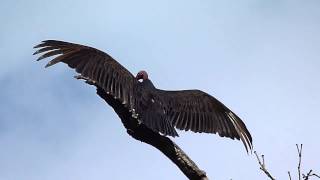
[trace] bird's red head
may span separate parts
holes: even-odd
[[[142,70],[143,71],[139,71],[136,76],[137,81],[138,80],[142,79],[143,80],[147,80],[148,78],[148,76],[147,72]]]

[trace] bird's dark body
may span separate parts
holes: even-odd
[[[140,72],[135,77],[126,69],[109,55],[97,49],[86,46],[61,41],[49,40],[36,46],[35,48],[41,48],[34,54],[45,53],[37,59],[40,60],[51,56],[58,55],[45,66],[47,67],[63,61],[70,67],[76,70],[80,75],[94,84],[97,88],[97,92],[100,97],[114,98],[112,102],[119,102],[123,107],[112,106],[120,117],[124,115],[120,113],[125,109],[131,113],[132,117],[137,119],[145,126],[155,132],[171,136],[178,136],[175,127],[181,130],[190,130],[194,132],[216,133],[223,137],[228,137],[232,139],[241,139],[247,150],[252,148],[252,139],[250,133],[241,119],[227,107],[211,95],[199,90],[192,90],[170,91],[162,90],[155,87],[144,71],[140,74]],[[143,80],[141,83],[139,79]]]
[[[137,103],[135,107],[136,107],[136,111],[138,114],[138,118],[148,127],[157,132],[161,132],[163,134],[173,136],[178,136],[178,134],[174,128],[168,116],[167,117],[168,110],[163,101],[161,97],[161,93],[160,92],[161,90],[156,89],[151,80],[148,79],[138,83],[136,91],[136,99]]]

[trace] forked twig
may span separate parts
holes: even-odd
[[[271,180],[275,180],[275,179],[266,168],[265,164],[264,155],[261,155],[262,161],[261,160],[259,157],[259,156],[255,150],[254,153],[256,155],[258,162],[260,166],[260,168]]]
[[[301,168],[302,156],[302,152],[303,144],[300,144],[300,148],[298,144],[296,144],[297,149],[298,153],[298,158],[299,158],[297,170],[298,170],[298,180],[309,180],[310,177],[315,177],[320,179],[320,176],[318,174],[314,173],[313,174],[313,170],[310,170],[306,175],[301,173]],[[260,166],[260,168],[271,180],[275,180],[275,179],[266,168],[264,157],[264,155],[261,156],[262,160],[259,157],[259,156],[255,150],[254,152],[257,158],[258,162]],[[289,180],[292,180],[292,177],[290,171],[288,171],[288,174]]]
[[[310,170],[307,174],[308,175],[302,174],[304,180],[309,180],[309,177],[316,177],[320,179],[320,176],[314,173],[311,172],[314,170]]]

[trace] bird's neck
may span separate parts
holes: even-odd
[[[151,89],[155,89],[155,87],[152,82],[151,80],[147,79],[142,82],[142,86],[145,88]]]

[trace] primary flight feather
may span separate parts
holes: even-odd
[[[228,108],[214,97],[202,91],[198,90],[167,91],[156,88],[150,80],[146,71],[139,71],[136,76],[132,75],[128,70],[106,53],[94,48],[82,45],[66,42],[54,40],[47,40],[34,47],[39,48],[34,54],[44,53],[36,60],[39,60],[57,55],[55,58],[48,62],[46,68],[60,62],[66,63],[70,67],[76,70],[77,73],[95,83],[97,87],[102,89],[106,94],[110,94],[132,113],[132,117],[136,118],[149,128],[164,135],[173,136],[178,136],[175,127],[181,130],[190,130],[194,132],[216,133],[223,137],[228,137],[233,139],[237,139],[242,141],[247,151],[252,149],[252,138],[248,130],[242,120]]]

